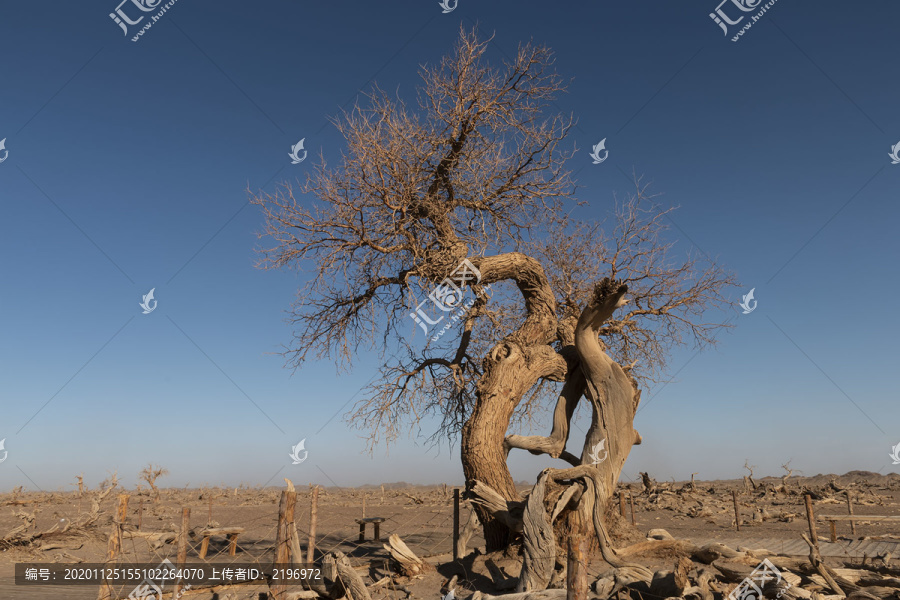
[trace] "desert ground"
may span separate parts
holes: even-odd
[[[621,581],[622,571],[615,572],[597,554],[587,566],[592,593],[607,598],[612,591],[647,598],[674,569],[687,569],[689,580],[696,582],[705,572],[710,598],[723,597],[766,556],[793,576],[795,597],[841,597],[818,575],[803,535],[810,536],[804,494],[811,498],[822,561],[841,576],[837,584],[860,585],[872,570],[871,596],[892,597],[900,590],[900,565],[895,565],[891,554],[900,543],[900,520],[885,520],[880,517],[899,517],[900,476],[853,471],[842,476],[774,477],[725,481],[659,482],[650,479],[618,486],[624,502],[613,501],[606,511],[611,537],[623,556],[657,573],[640,596],[640,581],[624,590],[605,590],[603,581]],[[167,558],[175,563],[184,507],[190,509],[187,562],[199,563],[205,528],[240,528],[233,557],[225,535],[211,535],[205,561],[212,564],[270,565],[274,562],[281,488],[239,488],[161,489],[158,500],[150,490],[126,490],[107,487],[76,492],[34,492],[18,490],[0,495],[0,599],[98,598],[97,585],[58,586],[14,585],[14,564],[25,562],[83,564],[104,562],[121,495],[129,496],[119,561],[157,564]],[[439,598],[453,588],[455,597],[481,597],[512,592],[522,561],[515,551],[486,556],[479,531],[468,541],[465,556],[453,562],[454,487],[390,485],[350,489],[318,488],[315,562],[342,552],[365,585],[371,598]],[[266,582],[255,584],[187,589],[182,598],[237,600],[266,597]],[[294,520],[303,553],[307,552],[313,491],[298,484]],[[415,573],[400,565],[384,545],[395,534],[422,563]],[[372,524],[367,525],[365,542],[358,541],[360,518],[382,518],[379,542],[373,539]],[[848,496],[856,517],[854,534],[849,521],[837,521],[833,543],[827,516],[848,516]],[[463,530],[472,509],[462,494],[459,530]],[[126,598],[134,586],[113,588],[112,597]],[[736,530],[734,497],[737,501],[741,528]],[[331,586],[318,594],[340,597]],[[689,595],[683,588],[660,596]],[[316,590],[306,590],[306,597],[317,597]]]

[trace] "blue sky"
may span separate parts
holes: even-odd
[[[779,474],[785,461],[806,474],[853,470],[891,471],[890,447],[900,442],[894,341],[900,334],[895,306],[899,168],[887,155],[900,140],[900,80],[896,75],[896,30],[900,6],[887,0],[868,3],[864,11],[842,2],[776,3],[735,44],[709,17],[717,2],[564,3],[460,2],[446,15],[435,0],[352,3],[178,1],[135,43],[109,17],[118,2],[85,2],[0,3],[0,35],[7,53],[0,67],[0,136],[9,154],[0,165],[0,433],[9,456],[0,465],[0,488],[63,489],[81,472],[92,486],[115,470],[128,486],[148,461],[168,467],[167,485],[276,484],[283,478],[344,486],[391,481],[463,483],[457,450],[431,449],[413,437],[370,457],[362,440],[335,416],[375,373],[374,357],[361,356],[349,376],[322,362],[292,373],[277,352],[291,337],[284,317],[303,274],[255,269],[262,218],[245,193],[303,177],[313,160],[291,166],[288,151],[302,137],[310,154],[336,162],[343,144],[328,120],[373,81],[410,99],[420,64],[435,62],[452,48],[461,22],[496,34],[488,58],[498,62],[530,38],[554,48],[558,73],[573,81],[557,107],[579,119],[572,136],[583,218],[604,218],[614,195],[629,192],[632,169],[652,181],[663,205],[680,207],[673,217],[680,250],[696,247],[736,272],[742,284],[733,301],[754,287],[759,307],[749,315],[733,310],[735,326],[713,351],[678,350],[670,359],[672,382],[647,391],[635,424],[645,443],[633,449],[622,479],[647,471],[661,479],[738,477],[747,458],[760,474]],[[547,460],[513,454],[510,463],[515,479],[531,481]],[[593,166],[586,152],[605,137],[608,161]],[[287,454],[304,438],[309,460],[293,466]],[[137,304],[152,287],[159,307],[145,316]]]

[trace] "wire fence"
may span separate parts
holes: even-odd
[[[270,569],[277,562],[280,520],[279,501],[283,494],[276,490],[209,489],[201,491],[169,491],[160,499],[144,496],[128,496],[124,519],[114,519],[110,538],[120,536],[120,544],[111,560],[123,564],[152,564],[195,567],[199,565],[221,569]],[[302,556],[293,558],[294,563],[307,562],[312,547],[313,564],[320,566],[324,555],[342,552],[355,567],[383,560],[386,566],[391,553],[384,547],[391,535],[396,535],[421,559],[453,554],[455,542],[454,532],[468,520],[471,508],[454,501],[454,489],[446,486],[430,490],[334,490],[312,487],[296,491],[293,519],[287,524],[296,534]],[[148,597],[140,595],[154,586],[114,585],[102,589],[98,598],[119,599]],[[470,546],[484,544],[477,534],[470,542]]]

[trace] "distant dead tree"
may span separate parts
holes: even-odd
[[[757,485],[753,479],[754,469],[758,467],[754,466],[749,466],[749,462],[748,458],[745,462],[744,469],[747,469],[749,471],[749,475],[745,476],[745,480],[749,482],[753,491],[757,489]]]
[[[553,71],[550,50],[526,44],[499,69],[486,64],[488,42],[461,28],[455,51],[436,66],[421,68],[422,83],[414,109],[376,87],[334,123],[347,144],[336,167],[319,162],[300,186],[280,185],[274,193],[250,194],[266,218],[262,268],[309,268],[310,274],[292,309],[293,340],[285,354],[289,365],[298,368],[308,359],[328,358],[348,369],[356,356],[377,354],[383,366],[346,419],[369,434],[370,443],[390,442],[431,416],[441,421],[432,441],[459,440],[468,496],[476,505],[489,552],[506,546],[522,525],[523,513],[538,519],[536,499],[525,508],[506,464],[511,449],[560,458],[567,467],[541,473],[540,486],[565,487],[565,515],[577,509],[584,523],[594,525],[605,558],[613,560],[604,526],[604,511],[632,445],[641,441],[633,426],[643,384],[661,381],[670,349],[681,344],[709,345],[723,324],[705,317],[708,309],[726,306],[723,290],[735,280],[709,258],[676,248],[667,231],[669,209],[659,208],[637,176],[634,193],[590,211],[574,199],[574,183],[566,166],[575,149],[564,147],[573,119],[546,113],[552,101],[566,87]],[[585,396],[593,419],[580,449],[567,450],[573,413]],[[418,302],[450,298],[426,320],[439,324],[429,331]],[[548,436],[513,435],[511,427],[548,426]],[[541,578],[524,577],[532,589],[540,588]],[[464,265],[466,277],[447,283]],[[552,425],[539,417],[552,410]]]
[[[168,470],[159,466],[154,467],[152,462],[139,473],[139,478],[146,482],[151,489],[154,495],[154,499],[157,503],[160,499],[160,491],[155,483],[158,478],[169,474]]]
[[[782,477],[782,484],[786,489],[788,480],[793,474],[795,470],[790,468],[791,459],[786,463],[781,466],[786,472]]]

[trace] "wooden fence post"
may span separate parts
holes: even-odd
[[[458,552],[459,533],[460,515],[460,492],[459,488],[454,488],[453,493],[453,542],[452,555],[454,563],[459,559]]]
[[[626,516],[625,501],[625,496],[624,491],[619,491],[619,506],[620,516],[625,519]]]
[[[139,501],[138,521],[137,528],[139,530],[140,530],[142,526],[143,506],[143,498],[141,497]]]
[[[635,511],[634,507],[633,496],[629,493],[630,512],[631,514],[631,523],[633,526],[636,525],[635,518]]]
[[[854,513],[851,498],[849,490],[844,493],[846,494],[848,513],[851,517]],[[855,520],[850,520],[851,532],[854,536],[856,533]]]
[[[818,549],[818,542],[815,523],[815,519],[811,496],[808,494],[804,494],[805,504],[809,529],[810,530],[811,540]]]
[[[128,495],[122,494],[118,496],[118,504],[108,542],[108,547],[107,558],[108,564],[116,561],[122,549],[122,545],[123,531],[127,516]],[[101,585],[98,594],[98,600],[110,600],[112,597],[112,587],[108,581],[104,581]]]
[[[188,507],[183,507],[182,514],[182,522],[177,541],[177,546],[176,565],[179,570],[184,568],[186,564],[188,548],[188,539],[190,527],[190,521],[191,509]],[[175,581],[173,594],[173,598],[177,598],[182,590],[181,580],[180,578]]]
[[[584,528],[579,511],[575,509],[568,514],[568,556],[566,577],[567,593],[567,600],[587,600],[588,584],[586,562],[588,536],[584,535]]]
[[[285,568],[291,566],[291,549],[290,542],[292,535],[292,525],[294,521],[294,515],[296,500],[296,492],[282,491],[278,517],[278,527],[276,537],[275,568]],[[286,596],[288,583],[286,578],[281,578],[270,586],[271,595],[276,600],[283,600]]]
[[[307,555],[307,563],[312,565],[314,561],[314,557],[316,541],[317,508],[318,500],[318,493],[319,489],[316,485],[313,489],[311,497],[310,520]]]
[[[740,516],[738,502],[736,496],[736,492],[732,489],[732,493],[734,509],[736,529],[738,531],[740,531]]]

